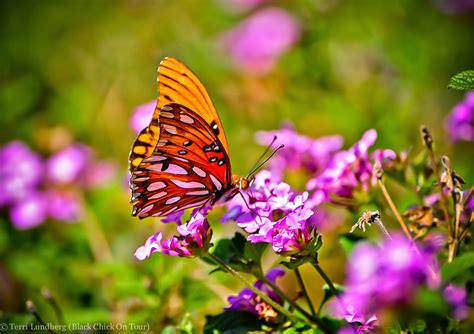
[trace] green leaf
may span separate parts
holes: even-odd
[[[237,232],[232,239],[221,239],[213,249],[212,254],[218,257],[223,261],[234,269],[241,272],[247,272],[247,273],[259,271],[260,265],[260,260],[266,245],[264,244],[250,244],[243,235]],[[205,261],[209,263],[214,264],[212,260],[208,258],[204,258]]]
[[[474,266],[474,252],[469,252],[461,255],[455,258],[451,263],[447,263],[443,265],[441,269],[441,273],[443,280],[447,282],[452,281],[456,277],[463,274],[469,269]]]
[[[247,243],[244,246],[244,255],[246,259],[251,260],[258,264],[260,264],[261,258],[268,244],[266,243],[257,243],[253,244],[249,242],[245,242]]]
[[[440,292],[427,289],[420,289],[417,294],[415,300],[416,305],[418,309],[432,317],[431,321],[434,321],[435,317],[433,316],[438,316],[443,317],[447,315],[449,311],[449,306],[440,293]]]
[[[216,332],[221,333],[230,333],[234,334],[243,333],[247,333],[250,331],[256,331],[260,329],[263,324],[258,318],[257,316],[249,312],[241,311],[227,311],[215,316],[206,316],[206,323],[204,329],[204,334],[211,334]]]
[[[319,310],[322,310],[321,309],[328,300],[334,296],[334,294],[327,284],[326,283],[323,287],[323,289],[324,293],[323,298],[319,307]],[[340,295],[344,290],[342,286],[338,284],[334,283],[333,284],[337,291],[337,294]]]
[[[409,328],[413,333],[424,333],[426,329],[426,322],[422,319],[417,319],[410,323]]]
[[[474,70],[467,70],[457,74],[451,78],[449,83],[448,85],[448,89],[463,90],[469,90],[474,89]]]
[[[307,262],[309,261],[309,258],[307,257],[299,257],[297,258],[291,258],[290,261],[281,261],[280,264],[291,270],[295,269]]]

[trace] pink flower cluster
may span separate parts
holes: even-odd
[[[152,253],[157,252],[173,256],[187,257],[202,256],[207,250],[209,248],[212,235],[212,230],[205,216],[200,212],[195,212],[188,223],[178,225],[177,230],[179,234],[178,236],[174,236],[169,239],[162,240],[162,232],[157,233],[148,238],[145,244],[137,249],[134,256],[139,260],[143,260],[149,257]]]
[[[96,160],[91,149],[81,144],[74,144],[50,156],[46,161],[37,153],[31,150],[27,145],[20,141],[13,141],[0,148],[0,207],[8,207],[10,218],[14,226],[19,229],[26,229],[36,227],[49,218],[64,222],[75,222],[82,216],[82,206],[78,195],[81,191],[93,188],[107,182],[115,173],[115,165],[109,162]]]

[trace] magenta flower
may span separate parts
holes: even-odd
[[[156,100],[143,104],[135,108],[135,109],[130,120],[130,125],[133,130],[138,133],[146,127],[148,126],[152,119],[153,114],[156,106]]]
[[[13,204],[18,201],[26,197],[35,190],[41,181],[44,169],[43,163],[41,157],[21,141],[13,141],[0,147],[0,207]]]
[[[364,133],[360,141],[354,144],[350,149],[336,153],[329,163],[327,168],[323,172],[312,179],[307,184],[307,190],[314,190],[312,197],[318,199],[317,202],[329,202],[340,203],[339,198],[353,198],[355,191],[367,191],[375,181],[372,175],[372,165],[368,151],[370,147],[374,144],[377,137],[377,133],[373,128]],[[390,158],[391,154],[388,150],[387,152],[377,154],[376,158]]]
[[[354,250],[348,263],[346,289],[342,297],[343,303],[333,302],[331,306],[334,314],[350,322],[365,323],[373,317],[376,313],[383,312],[384,309],[402,305],[408,305],[414,300],[418,287],[427,286],[431,288],[437,288],[440,282],[438,269],[436,263],[434,247],[417,244],[417,248],[408,240],[401,235],[393,235],[391,240],[386,240],[379,246],[366,243],[359,244]]]
[[[450,303],[453,308],[454,312],[454,317],[459,320],[465,319],[468,315],[469,311],[467,301],[468,300],[466,290],[462,288],[454,286],[453,284],[450,284],[444,289],[443,294],[444,298]]]
[[[81,182],[84,188],[89,189],[96,188],[104,185],[111,181],[117,173],[117,164],[113,162],[100,160],[99,161],[93,160],[88,163],[82,175]]]
[[[81,218],[83,214],[83,210],[82,206],[74,193],[68,193],[64,191],[51,190],[43,197],[48,200],[48,205],[47,205],[49,217],[59,221],[66,222],[76,222]]]
[[[46,172],[49,179],[54,182],[60,184],[66,184],[78,181],[85,169],[92,153],[88,147],[78,144],[74,144],[52,155],[47,161]]]
[[[158,232],[147,239],[145,245],[138,248],[135,253],[135,257],[139,260],[143,260],[149,257],[152,253],[157,252],[173,256],[190,257],[200,256],[206,252],[211,244],[212,230],[205,216],[198,212],[199,213],[194,214],[189,222],[178,226],[177,229],[179,236],[174,236],[169,239],[162,240],[162,233]]]
[[[237,66],[248,73],[256,75],[262,75],[268,73],[275,65],[279,57],[298,41],[300,34],[300,26],[295,18],[282,9],[273,7],[260,10],[245,20],[232,30],[223,35],[223,42],[232,59]]]
[[[11,207],[10,212],[10,218],[14,226],[18,229],[28,229],[36,227],[42,224],[47,218],[47,206],[48,204],[46,199],[41,193],[31,192],[22,200],[17,202]]]
[[[21,229],[33,228],[41,224],[49,218],[64,222],[71,222],[76,221],[82,216],[82,207],[77,196],[80,192],[96,186],[108,181],[115,172],[115,165],[109,162],[94,160],[92,149],[80,144],[74,144],[59,152],[54,154],[44,163],[40,156],[31,150],[23,143],[19,141],[13,141],[0,148],[0,207],[5,206],[9,209],[10,219],[15,227]]]
[[[463,101],[462,101],[455,106],[447,117],[445,121],[445,126],[449,136],[449,138],[452,142],[465,141],[474,141],[474,91],[472,91],[467,93]]]
[[[260,318],[264,318],[268,321],[277,317],[277,313],[274,309],[248,288],[244,288],[238,295],[228,297],[229,304],[231,305],[225,308],[226,311],[246,311],[256,315]],[[278,304],[282,304],[281,298],[269,287],[259,280],[254,285],[254,287],[261,291]],[[276,279],[283,276],[285,272],[282,268],[274,268],[267,273],[266,278],[273,283],[275,283]]]
[[[332,136],[322,137],[315,139],[300,134],[296,132],[291,124],[286,124],[281,129],[272,131],[261,131],[256,133],[257,142],[264,146],[268,145],[276,135],[277,140],[274,146],[285,145],[270,162],[270,169],[275,178],[283,178],[285,171],[297,171],[302,170],[314,174],[322,172],[326,167],[335,152],[341,148],[343,144],[343,138],[340,136]]]
[[[299,194],[291,191],[290,186],[283,182],[277,182],[269,171],[263,170],[256,175],[250,190],[244,194],[251,210],[249,210],[240,197],[236,197],[229,205],[230,209],[222,221],[235,220],[238,226],[244,229],[250,235],[246,238],[252,243],[265,242],[271,244],[273,249],[277,254],[286,255],[300,253],[304,251],[313,238],[314,226],[310,224],[309,219],[314,213],[307,205],[308,193]]]

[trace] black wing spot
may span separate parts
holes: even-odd
[[[217,124],[214,120],[211,124],[211,128],[216,135],[219,135],[220,132]]]
[[[218,161],[218,165],[221,166],[225,164],[225,159],[221,158],[223,159],[221,159]]]
[[[186,141],[182,144],[186,147],[187,147],[191,145],[192,145],[192,141],[188,141],[190,140]]]
[[[165,172],[163,171],[166,171],[169,167],[170,163],[169,162],[165,162],[162,164],[161,171]]]
[[[209,162],[213,163],[217,161],[217,157],[214,156],[214,157],[209,158]]]

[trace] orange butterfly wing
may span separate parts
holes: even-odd
[[[137,168],[141,162],[152,154],[157,144],[160,137],[160,132],[159,119],[161,108],[166,105],[172,103],[176,103],[184,106],[194,111],[207,122],[216,133],[219,140],[228,156],[229,152],[227,141],[222,124],[215,108],[204,86],[197,77],[185,64],[174,58],[167,57],[162,60],[158,69],[158,98],[152,120],[149,126],[142,130],[136,139],[132,147],[129,158],[129,168],[131,173]]]
[[[222,196],[232,185],[231,171],[229,158],[220,141],[217,137],[217,132],[198,114],[192,110],[180,104],[172,103],[162,107],[159,118],[160,138],[154,150],[150,156],[144,159],[132,173],[130,184],[132,195],[133,215],[143,218],[150,216],[165,216],[175,212],[194,207],[202,206],[206,203],[212,204]]]

